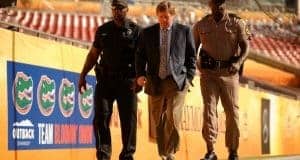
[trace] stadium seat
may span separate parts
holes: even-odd
[[[81,39],[81,19],[80,15],[76,14],[74,16],[74,20],[73,27],[74,29],[73,34],[74,32],[73,37],[73,38],[79,40]]]
[[[37,11],[34,11],[33,16],[32,22],[30,24],[30,28],[35,30],[39,30],[38,29],[41,24],[40,21],[41,23],[41,13]]]
[[[55,33],[57,36],[62,36],[63,38],[65,31],[65,15],[62,13],[58,13],[58,14],[57,29]]]
[[[68,38],[73,38],[73,15],[69,13],[67,13],[66,16],[65,32],[64,36]]]
[[[97,17],[93,15],[89,16],[89,40],[91,43],[94,39],[94,35],[98,27],[97,24]]]
[[[27,27],[29,27],[32,21],[33,17],[33,12],[31,11],[25,11],[25,16],[23,20],[21,21],[21,25]]]
[[[45,12],[44,12],[40,14],[42,15],[41,16],[40,25],[38,29],[39,31],[46,32],[48,30],[49,26],[49,21],[50,17],[49,13]]]
[[[21,11],[23,10],[19,10],[18,9],[17,14],[15,18],[15,21],[14,22],[18,24],[22,23],[21,22],[25,17],[25,12]]]
[[[49,27],[47,32],[51,34],[55,34],[57,29],[57,19],[58,17],[56,13],[52,12],[50,14],[49,23]]]
[[[89,37],[89,22],[88,18],[90,18],[86,15],[82,15],[81,18],[81,35],[82,35],[81,39],[82,41],[86,41],[86,42],[90,40]]]

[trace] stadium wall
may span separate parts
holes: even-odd
[[[83,65],[87,50],[80,48],[3,29],[0,29],[0,69],[1,73],[0,84],[0,160],[79,160],[83,159],[90,160],[95,160],[94,141],[91,124],[93,115],[92,108],[93,97],[91,92],[86,92],[83,96],[79,96],[76,88],[80,70]],[[251,85],[243,84],[240,88],[240,148],[239,152],[242,157],[251,157],[264,155],[281,155],[300,154],[300,147],[297,143],[300,139],[300,104],[299,100],[251,87]],[[181,126],[181,147],[177,155],[178,159],[183,160],[199,159],[206,151],[204,142],[201,137],[202,117],[202,101],[199,83],[199,77],[195,77],[195,85],[188,94],[184,109],[183,122]],[[148,120],[147,97],[144,93],[140,93],[138,108],[138,130],[136,159],[150,160],[158,159],[156,145],[148,139]],[[228,156],[224,141],[225,129],[225,115],[220,102],[218,106],[219,124],[219,135],[215,150],[221,159]],[[117,111],[114,110],[111,123],[113,150],[112,159],[118,159],[118,154],[121,149],[121,141],[120,126]],[[87,77],[89,91],[93,91],[95,80],[93,73]]]
[[[254,79],[259,80],[274,86],[283,86],[288,87],[299,88],[300,86],[300,79],[299,75],[298,75],[281,70],[262,63],[257,62],[249,59],[250,60],[247,60],[244,66],[244,70],[243,75],[250,77]]]

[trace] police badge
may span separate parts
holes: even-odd
[[[125,30],[123,33],[123,37],[128,37],[133,33],[132,29],[128,28],[126,32]]]

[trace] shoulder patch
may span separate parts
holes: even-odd
[[[230,18],[233,18],[240,19],[242,18],[237,15],[233,13],[230,13],[228,14]]]
[[[231,24],[237,27],[238,27],[240,23],[244,23],[245,24],[244,20],[236,14],[232,13],[230,13],[228,14]]]

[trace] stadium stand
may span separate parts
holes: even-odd
[[[55,35],[85,42],[92,42],[94,37],[94,33],[99,25],[108,19],[95,14],[72,13],[64,12],[48,12],[50,11],[7,9],[0,9],[0,19],[5,22],[19,25],[30,28],[30,29]],[[268,57],[273,59],[293,66],[300,69],[300,40],[298,35],[285,28],[285,27],[273,22],[270,22],[265,19],[250,19],[248,22],[253,36],[250,42],[252,51],[259,55]],[[140,15],[142,16],[133,18],[141,25],[146,26],[153,23],[155,20],[145,15]],[[188,24],[193,24],[196,19],[194,14],[189,13],[184,15],[179,16],[178,20],[183,21]]]

